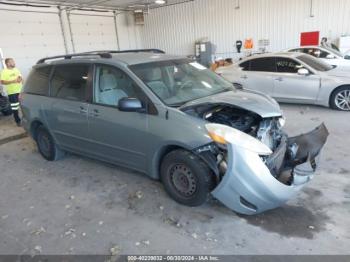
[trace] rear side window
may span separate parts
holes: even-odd
[[[60,98],[65,99],[82,101],[86,101],[88,89],[87,86],[89,71],[89,65],[85,65],[79,64],[78,65],[74,64],[75,65],[60,65],[55,67],[52,79],[51,80],[51,87],[50,92],[51,96]]]
[[[265,58],[258,58],[251,60],[250,61],[250,71],[254,71],[269,72],[276,72],[275,58],[273,57],[269,57]]]
[[[244,62],[239,65],[242,69],[244,71],[249,71],[250,69],[250,60],[245,62]]]
[[[28,78],[28,79],[25,86],[24,91],[26,93],[38,95],[48,95],[49,85],[49,79],[51,71],[52,66],[44,66],[46,67],[37,68],[33,69],[33,70]]]
[[[303,66],[298,62],[294,60],[288,58],[278,57],[276,62],[277,66],[277,71],[281,73],[297,73],[300,68],[303,68]]]

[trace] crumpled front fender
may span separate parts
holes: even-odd
[[[304,185],[312,179],[318,163],[319,154],[327,139],[329,133],[323,123],[314,130],[306,134],[288,139],[286,146],[296,145],[297,149],[293,158],[285,151],[283,166],[280,172],[290,172],[292,179],[291,184],[286,184],[281,182],[272,175],[270,170],[259,155],[251,151],[229,144],[227,146],[228,153],[227,162],[227,171],[218,185],[211,194],[229,208],[239,213],[250,215],[259,213],[280,206],[293,197],[299,192]]]

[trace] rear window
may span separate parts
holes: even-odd
[[[51,80],[51,91],[50,89],[51,96],[71,100],[86,101],[88,89],[87,87],[87,83],[89,71],[89,65],[79,64],[70,64],[68,65],[62,65],[56,66]]]
[[[24,88],[24,92],[26,93],[38,95],[48,95],[49,85],[49,79],[51,71],[52,66],[44,66],[46,67],[37,68],[33,69],[33,70],[29,76]]]
[[[250,66],[250,71],[270,72],[276,72],[276,68],[275,59],[274,57],[267,57],[265,58],[258,58],[250,60],[251,61]]]

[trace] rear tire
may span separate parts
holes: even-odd
[[[54,161],[58,160],[63,157],[65,153],[60,149],[58,147],[55,142],[53,138],[46,128],[42,126],[37,127],[36,138],[36,142],[40,153],[46,160],[50,161]]]
[[[330,107],[333,109],[344,111],[350,111],[350,86],[346,86],[335,89],[330,96]]]
[[[174,150],[165,156],[161,164],[161,180],[168,194],[177,202],[189,206],[198,206],[206,202],[210,193],[215,188],[215,181],[213,173],[207,165],[197,156],[185,150]]]

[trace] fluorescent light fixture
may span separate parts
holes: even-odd
[[[157,4],[162,5],[166,3],[166,1],[164,0],[156,0],[154,1],[156,5]]]

